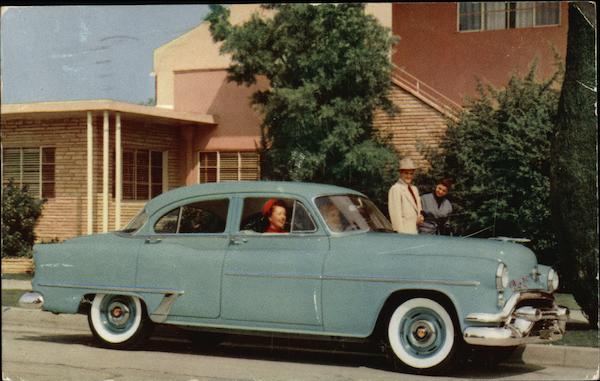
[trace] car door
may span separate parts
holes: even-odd
[[[261,207],[270,199],[263,196],[248,196],[239,200],[241,214],[235,223],[225,261],[223,276],[222,303],[222,318],[231,320],[301,325],[322,326],[322,314],[321,295],[323,262],[329,247],[328,239],[323,230],[318,228],[315,220],[302,201],[291,197],[285,199],[288,219],[288,233],[260,233]],[[251,219],[258,218],[258,222]]]
[[[162,212],[157,212],[158,217],[152,222],[154,233],[146,237],[138,258],[137,286],[142,287],[166,288],[182,290],[183,294],[175,302],[170,312],[169,316],[216,318],[220,315],[221,274],[226,250],[229,242],[227,231],[228,217],[231,201],[228,197],[217,197],[197,199],[164,208]]]

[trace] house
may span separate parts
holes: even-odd
[[[39,240],[65,239],[80,235],[119,229],[134,216],[147,200],[170,189],[189,184],[222,181],[252,180],[260,178],[260,112],[249,105],[249,97],[255,90],[269,86],[265,78],[259,78],[256,85],[248,87],[228,83],[225,77],[230,58],[219,54],[219,44],[213,43],[207,24],[203,23],[187,33],[155,50],[156,107],[144,106],[107,100],[57,102],[1,105],[2,183],[12,178],[19,184],[27,184],[34,195],[48,199],[36,231]],[[540,25],[540,21],[556,22],[556,14],[530,4],[532,25],[524,21],[520,3],[496,3],[419,3],[368,3],[365,9],[402,38],[392,55],[395,68],[390,80],[393,84],[390,96],[402,111],[393,117],[380,111],[375,114],[374,124],[377,129],[390,135],[399,153],[412,157],[423,167],[427,164],[417,148],[418,144],[436,145],[445,132],[446,122],[461,107],[462,97],[473,85],[465,76],[478,75],[496,85],[501,85],[513,69],[521,70],[537,55],[543,40],[553,41],[563,55],[566,44],[566,5],[561,3],[558,9],[558,24]],[[256,10],[269,18],[269,12],[253,4],[231,5],[231,22],[243,22]],[[549,66],[547,55],[542,55],[543,67]],[[491,65],[489,60],[503,61],[502,65]],[[513,48],[519,57],[509,58]]]

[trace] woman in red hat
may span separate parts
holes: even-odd
[[[269,225],[265,231],[265,233],[287,233],[284,228],[286,221],[286,205],[282,200],[270,199],[263,205],[262,212],[264,216],[268,219]]]

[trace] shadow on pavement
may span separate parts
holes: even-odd
[[[161,327],[160,336],[154,335],[138,351],[222,357],[268,361],[286,362],[351,367],[355,368],[364,367],[389,372],[395,371],[377,346],[371,343],[360,342],[314,341],[274,337],[222,334],[220,343],[201,344],[190,339],[190,332],[176,328],[165,330]],[[526,364],[501,364],[495,367],[482,367],[470,362],[443,376],[458,379],[472,378],[491,379],[507,376],[516,376],[543,369],[543,367]],[[76,344],[92,347],[100,348],[91,335],[72,334],[54,335],[38,335],[27,333],[16,340],[44,342],[63,344]],[[401,368],[396,372],[404,372]]]

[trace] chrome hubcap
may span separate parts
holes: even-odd
[[[410,328],[411,335],[409,337],[411,344],[416,347],[426,347],[436,340],[437,333],[435,327],[429,322],[424,320],[414,321]]]
[[[109,322],[116,327],[121,327],[125,325],[129,319],[130,313],[128,306],[118,301],[114,301],[109,305],[108,310],[109,311],[108,318]]]

